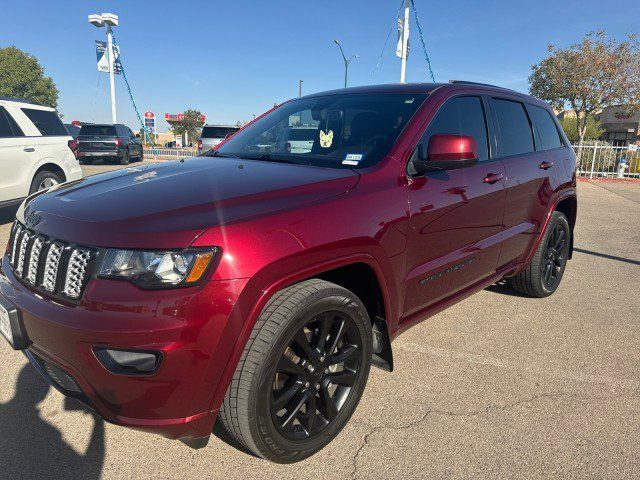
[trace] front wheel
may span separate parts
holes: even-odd
[[[555,210],[551,216],[541,241],[529,265],[515,276],[508,279],[509,285],[518,292],[529,296],[541,298],[548,296],[555,292],[561,281],[569,255],[571,240],[571,229],[565,215]]]
[[[276,294],[263,311],[248,341],[220,411],[219,418],[226,431],[240,443],[258,456],[277,463],[292,463],[309,457],[327,445],[345,426],[358,404],[366,384],[370,367],[372,343],[371,323],[363,304],[352,292],[337,285],[316,278],[289,287]]]
[[[34,178],[31,184],[29,194],[32,194],[38,191],[46,189],[59,184],[64,181],[58,173],[53,172],[44,170],[38,173]]]

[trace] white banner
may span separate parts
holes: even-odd
[[[402,59],[403,41],[404,19],[398,17],[398,38],[396,52],[396,56]],[[409,27],[408,23],[406,27],[407,29],[407,50],[406,54],[408,59],[409,53]]]
[[[98,71],[108,73],[110,72],[109,63],[107,52],[107,42],[101,41],[95,41],[96,45],[97,67]],[[114,74],[121,74],[122,70],[122,66],[119,58],[120,54],[118,46],[114,45],[113,47],[114,51]]]

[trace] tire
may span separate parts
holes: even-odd
[[[144,160],[144,152],[142,148],[140,151],[140,153],[138,159],[138,161],[143,162]]]
[[[327,445],[345,426],[358,404],[365,387],[370,369],[372,344],[371,322],[362,303],[352,292],[335,284],[317,279],[311,279],[284,289],[273,297],[262,312],[248,340],[219,413],[220,423],[232,438],[255,455],[276,463],[293,463],[309,457]],[[307,341],[310,348],[306,350],[303,344]]]
[[[128,165],[130,162],[130,154],[129,150],[126,150],[122,157],[119,160],[120,165]]]
[[[45,170],[37,173],[33,179],[30,187],[29,194],[32,194],[45,188],[49,188],[50,187],[64,182],[64,179],[60,173]]]
[[[510,287],[520,293],[533,297],[541,298],[546,297],[555,292],[561,282],[568,258],[572,232],[566,217],[562,212],[554,211],[551,216],[542,239],[530,263],[519,273],[508,279]]]

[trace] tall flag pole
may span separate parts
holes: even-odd
[[[401,58],[401,70],[400,83],[405,83],[406,73],[406,64],[409,52],[409,13],[411,0],[406,0],[405,4],[404,19],[398,18],[398,46],[395,54]]]

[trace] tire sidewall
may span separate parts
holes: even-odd
[[[352,294],[347,297],[343,295],[334,295],[324,296],[305,303],[302,308],[296,311],[288,325],[281,333],[269,350],[258,376],[254,391],[250,397],[249,414],[255,420],[249,422],[254,430],[252,437],[261,443],[255,446],[271,460],[283,463],[289,463],[301,460],[311,455],[329,443],[344,427],[353,413],[362,395],[369,375],[371,354],[371,324],[363,304]],[[327,310],[341,311],[352,318],[360,333],[362,340],[362,348],[358,376],[353,388],[334,421],[318,436],[309,440],[294,442],[281,435],[273,423],[270,410],[270,398],[272,391],[272,384],[276,366],[284,350],[289,344],[296,332],[315,316]]]
[[[29,193],[30,195],[39,191],[38,187],[42,181],[47,178],[51,178],[55,179],[58,183],[62,183],[63,181],[57,173],[49,171],[41,171],[33,178],[32,183],[30,187]]]
[[[562,280],[567,263],[571,239],[571,230],[567,219],[565,215],[557,211],[554,211],[546,229],[545,233],[541,241],[537,256],[539,276],[537,276],[538,286],[545,296],[550,295],[556,291]],[[558,280],[552,290],[548,288],[543,280],[544,254],[549,237],[557,224],[561,224],[565,230],[565,234],[567,239],[564,253],[563,254],[564,261],[561,269],[558,275]]]

